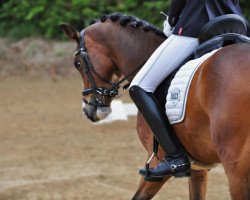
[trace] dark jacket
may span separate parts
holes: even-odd
[[[169,21],[170,25],[175,27],[173,34],[180,35],[197,38],[202,27],[210,20],[218,16],[229,14],[237,14],[242,16],[241,9],[238,0],[172,0],[169,16]]]

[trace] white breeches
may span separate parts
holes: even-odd
[[[195,49],[199,44],[198,39],[196,38],[181,36],[176,35],[172,35],[162,43],[151,56],[142,68],[137,74],[132,81],[131,86],[136,85],[140,86],[143,89],[148,92],[154,92],[159,84],[179,66]]]

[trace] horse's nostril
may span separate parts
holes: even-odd
[[[94,119],[93,115],[88,114],[85,110],[84,112],[85,116],[90,120],[93,122],[96,122],[95,117]]]
[[[98,120],[96,117],[96,110],[94,106],[90,105],[85,105],[83,108],[83,112],[85,116],[93,122],[97,122]]]

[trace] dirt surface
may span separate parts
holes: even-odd
[[[101,200],[130,200],[136,190],[140,177],[137,172],[144,164],[146,154],[136,134],[135,127],[135,117],[131,117],[128,121],[117,122],[103,125],[94,125],[82,117],[81,108],[81,92],[82,88],[80,76],[76,72],[73,78],[38,78],[12,77],[0,79],[0,200]],[[207,200],[229,200],[228,183],[221,167],[210,171]],[[159,200],[169,199],[178,200],[188,199],[188,179],[173,179],[168,182],[154,199]],[[122,99],[129,100],[126,94]]]

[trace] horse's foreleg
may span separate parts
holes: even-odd
[[[250,135],[249,124],[240,123],[240,127],[235,123],[231,123],[223,124],[223,122],[219,121],[219,128],[215,129],[214,138],[217,148],[218,154],[223,165],[228,179],[230,191],[231,196],[232,200],[250,200],[250,161],[249,157],[250,151]],[[223,119],[227,122],[233,122],[236,120],[227,120]]]
[[[189,180],[189,199],[192,200],[205,200],[206,191],[207,187],[207,171],[205,170],[192,170],[190,179]]]
[[[229,162],[225,160],[223,161],[222,161],[225,171],[227,175],[229,184],[230,192],[232,200],[249,200],[250,198],[250,172],[249,149],[248,149],[242,151],[243,154],[248,151],[248,155],[242,156],[241,154],[237,159],[229,161]]]
[[[142,178],[138,187],[137,191],[132,200],[150,200],[154,197],[164,184],[169,178],[169,177],[160,182],[151,182],[145,181],[143,177]],[[153,166],[155,164],[154,162],[156,161],[152,161]],[[150,158],[150,155],[149,156]]]
[[[152,182],[144,181],[144,178],[142,177],[141,181],[136,193],[133,198],[133,200],[149,200],[153,198],[167,180],[168,178],[161,182]],[[137,122],[137,130],[139,138],[141,142],[147,151],[148,153],[148,160],[151,155],[152,155],[153,149],[152,151],[153,143],[153,135],[149,127],[142,116],[138,113]],[[150,167],[155,167],[158,163],[158,161],[155,157],[150,164]],[[164,153],[162,149],[160,147],[158,153],[159,157],[163,157]]]
[[[233,155],[232,151],[230,156],[231,158],[227,158],[224,153],[222,163],[224,167],[226,174],[228,178],[229,185],[231,197],[234,200],[249,200],[250,198],[250,163],[249,156],[250,152],[249,151],[249,147],[245,146],[241,151],[238,156],[234,158],[232,157],[231,156]]]
[[[133,200],[151,200],[157,193],[168,179],[167,177],[164,181],[160,182],[150,182],[144,181],[144,179],[141,180],[140,185],[136,193],[132,199]]]

